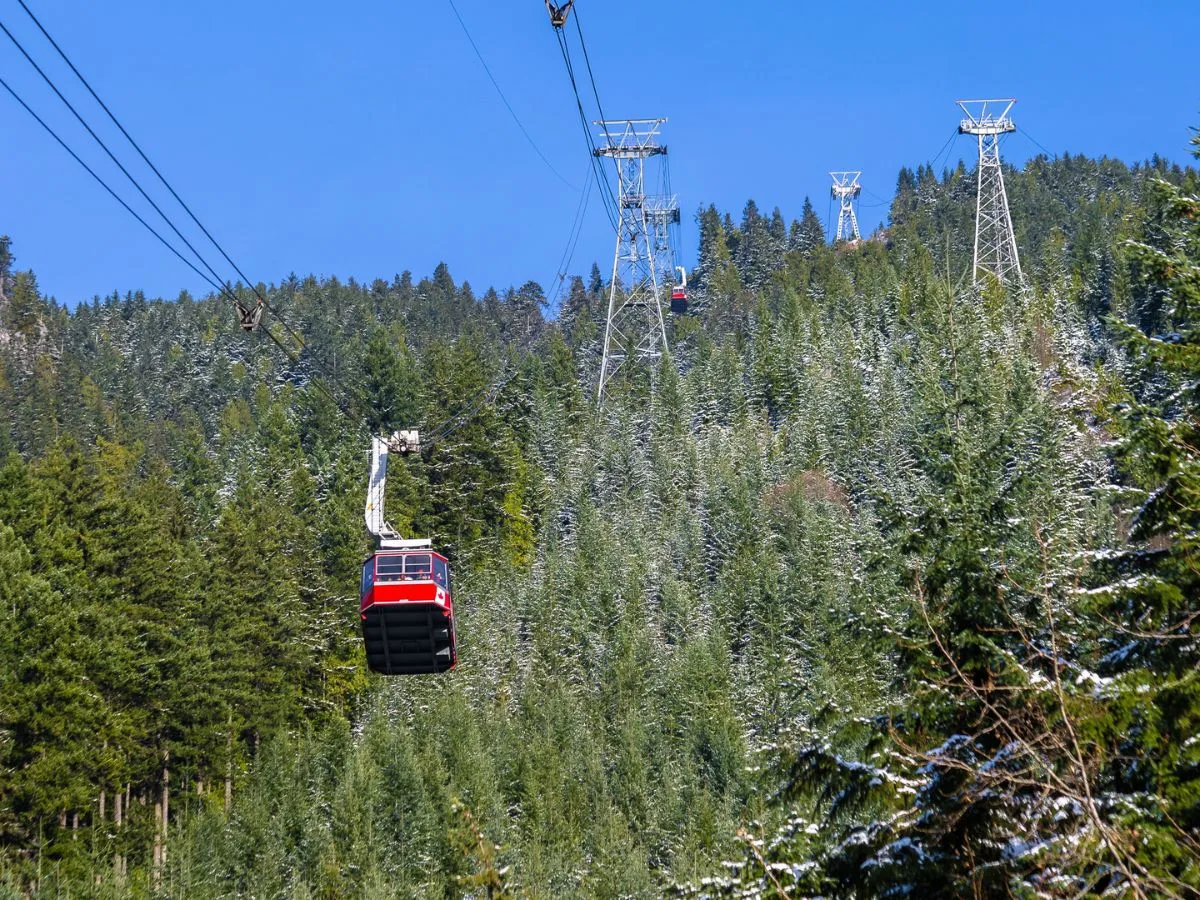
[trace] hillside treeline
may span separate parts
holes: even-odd
[[[696,313],[672,323],[673,356],[654,369],[627,368],[600,410],[592,402],[607,288],[598,270],[567,284],[553,316],[539,284],[478,294],[446,270],[366,284],[292,276],[263,290],[278,313],[271,335],[241,333],[226,300],[111,295],[68,311],[42,295],[5,240],[0,258],[0,450],[0,890],[16,896],[815,896],[1194,895],[1200,888],[1200,556],[1200,369],[1195,308],[1200,299],[1200,183],[1192,169],[1070,157],[1035,160],[1007,177],[1029,290],[970,285],[974,173],[902,170],[886,230],[861,245],[830,247],[810,203],[792,223],[749,202],[739,217],[701,208]],[[393,468],[388,513],[402,532],[431,536],[455,565],[461,665],[450,676],[385,680],[366,674],[357,635],[357,567],[370,548],[360,524],[369,433],[416,422],[432,440],[424,453]]]

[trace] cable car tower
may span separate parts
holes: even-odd
[[[966,117],[960,122],[959,133],[978,136],[977,207],[973,268],[974,283],[978,284],[982,273],[989,273],[1001,282],[1023,283],[1014,231],[1004,183],[999,150],[999,136],[1017,130],[1008,115],[1016,99],[956,100]]]
[[[671,227],[680,224],[680,215],[677,198],[675,194],[647,197],[645,201],[645,213],[653,238],[653,261],[657,285],[674,284],[676,271],[674,245],[671,236]]]
[[[833,182],[830,195],[839,201],[839,213],[835,243],[839,243],[844,240],[861,241],[861,236],[854,206],[856,199],[860,196],[862,188],[858,181],[862,171],[829,172]]]
[[[669,351],[659,289],[662,273],[656,258],[660,232],[665,237],[672,219],[678,220],[678,208],[674,198],[646,198],[646,160],[667,154],[667,148],[658,141],[659,131],[666,118],[597,121],[603,143],[594,150],[595,156],[614,159],[619,181],[617,236],[597,397],[602,401],[607,384],[627,360],[645,362],[657,359]]]

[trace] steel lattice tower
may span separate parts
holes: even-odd
[[[658,142],[658,133],[666,119],[597,121],[604,144],[595,150],[595,155],[614,159],[619,179],[618,204],[619,218],[602,359],[597,397],[602,400],[608,383],[626,360],[649,361],[669,352],[660,294],[660,271],[655,257],[660,233],[665,239],[672,215],[679,216],[673,198],[646,198],[646,159],[667,154],[667,148]]]
[[[862,188],[858,181],[862,171],[829,172],[833,182],[830,195],[839,201],[839,213],[835,243],[845,239],[859,241],[861,236],[853,203],[861,193]]]
[[[1016,241],[1004,183],[999,148],[1000,135],[1017,130],[1008,114],[1016,101],[1012,99],[994,100],[964,100],[956,101],[966,116],[960,123],[959,133],[977,135],[979,149],[976,224],[974,250],[973,279],[977,285],[982,272],[989,273],[1002,282],[1023,283]],[[1003,110],[997,115],[994,110],[1001,106]]]
[[[644,205],[645,213],[652,237],[652,253],[656,283],[660,290],[675,280],[675,253],[671,233],[671,227],[680,223],[680,217],[677,196],[673,194],[646,197]]]

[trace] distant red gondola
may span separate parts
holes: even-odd
[[[671,312],[677,314],[685,314],[688,309],[687,295],[686,290],[677,286],[672,289],[670,308]]]
[[[684,267],[676,267],[680,274],[680,282],[672,286],[670,309],[673,314],[686,314],[688,310],[688,300],[686,280],[686,273]]]

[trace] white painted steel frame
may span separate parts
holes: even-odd
[[[861,240],[854,203],[861,193],[861,186],[858,181],[862,171],[829,172],[833,182],[830,194],[839,201],[839,213],[835,243],[844,239]]]
[[[973,282],[978,285],[982,274],[989,274],[1003,283],[1013,282],[1023,286],[1024,281],[1004,179],[999,146],[1000,137],[1017,129],[1009,114],[1016,101],[1012,99],[956,101],[966,117],[960,122],[959,133],[977,136],[978,147],[977,186],[977,206],[973,266]],[[995,112],[1003,104],[1001,112]]]
[[[625,362],[631,359],[644,363],[670,354],[660,292],[660,267],[656,260],[656,252],[661,245],[659,227],[663,220],[678,214],[675,197],[646,198],[646,159],[667,154],[667,148],[658,142],[660,127],[668,120],[662,118],[597,121],[604,144],[596,149],[596,155],[613,159],[618,173],[618,224],[597,397],[602,402],[606,386]]]

